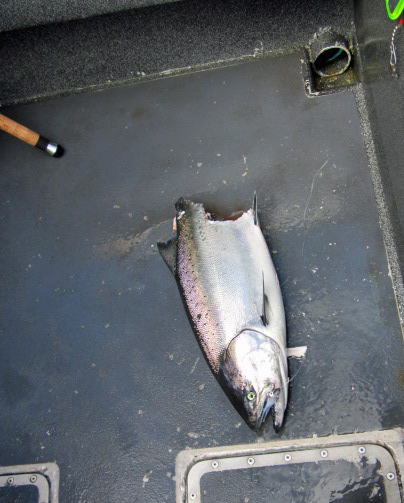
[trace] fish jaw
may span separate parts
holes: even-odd
[[[261,401],[256,418],[253,420],[250,419],[249,423],[251,428],[257,431],[260,431],[268,416],[270,411],[274,408],[277,398],[278,397],[270,393],[266,393],[268,394],[264,395]]]
[[[278,389],[275,394],[269,391],[263,393],[260,404],[257,408],[257,412],[255,416],[249,416],[246,420],[251,429],[259,433],[263,428],[269,415],[271,414],[273,421],[273,426],[276,433],[278,433],[283,424],[284,415],[286,406],[285,401],[285,395],[282,389]]]
[[[278,433],[282,427],[284,416],[286,405],[279,402],[279,404],[275,404],[275,406],[273,410],[273,426],[276,433]]]
[[[227,349],[221,370],[223,374],[226,392],[235,407],[251,428],[256,431],[261,430],[271,410],[274,420],[274,427],[276,431],[281,428],[287,400],[287,370],[285,371],[278,344],[268,336],[254,330],[244,330],[232,340]]]

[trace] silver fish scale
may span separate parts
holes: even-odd
[[[235,221],[213,221],[207,219],[202,205],[187,202],[186,210],[177,214],[178,239],[177,272],[189,312],[198,334],[200,343],[214,372],[218,374],[222,357],[230,341],[244,329],[248,328],[266,332],[261,321],[263,301],[263,274],[267,283],[273,285],[277,279],[265,241],[259,226],[255,225],[252,210],[248,211]],[[279,301],[282,308],[279,327],[275,325],[271,327],[271,337],[284,346],[284,321],[283,306],[278,283],[275,291],[269,292],[269,296],[275,296],[269,304],[276,308]]]

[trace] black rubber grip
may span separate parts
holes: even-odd
[[[44,136],[39,136],[39,138],[35,146],[35,147],[40,149],[44,151],[46,151],[47,147],[49,143],[49,140],[43,137]]]

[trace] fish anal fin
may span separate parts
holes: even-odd
[[[304,358],[307,350],[307,346],[299,346],[301,347],[287,348],[287,357]]]
[[[177,238],[175,237],[165,243],[163,242],[158,242],[157,245],[159,251],[163,259],[175,277],[177,266]]]

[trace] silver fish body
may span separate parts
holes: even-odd
[[[288,388],[288,370],[286,344],[286,326],[284,308],[278,278],[258,221],[256,202],[253,209],[243,213],[238,219],[221,221],[210,219],[203,206],[181,198],[176,204],[175,226],[178,236],[167,243],[158,243],[160,252],[175,276],[198,341],[215,376],[236,408],[252,428],[260,429],[272,408],[275,430],[281,427],[287,402]]]

